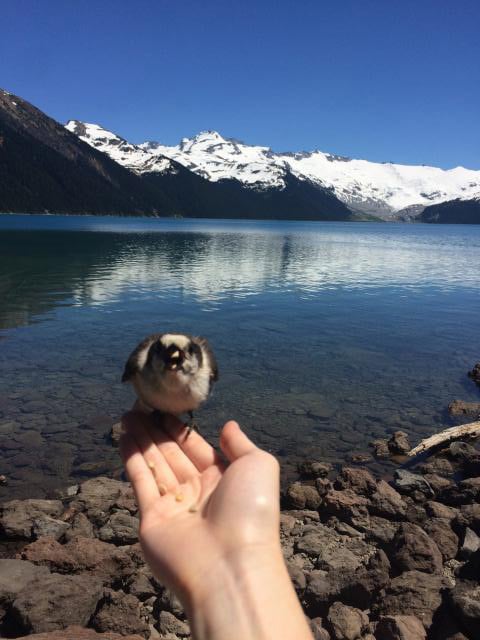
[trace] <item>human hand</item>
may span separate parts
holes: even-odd
[[[163,416],[159,424],[152,416],[137,412],[129,412],[123,419],[125,433],[121,441],[121,451],[128,474],[136,494],[141,516],[140,540],[148,562],[157,578],[182,596],[200,588],[212,571],[225,557],[262,554],[279,548],[279,467],[274,457],[256,447],[240,429],[236,422],[228,422],[221,431],[220,446],[231,465],[226,468],[213,448],[197,432],[188,433],[183,424],[172,416]]]
[[[122,418],[125,431],[120,443],[122,456],[136,495],[140,513],[140,542],[154,575],[180,597],[189,618],[193,637],[198,640],[265,640],[276,637],[286,640],[311,640],[312,636],[286,570],[279,539],[279,466],[274,457],[255,446],[233,421],[227,422],[220,435],[220,447],[230,464],[225,466],[213,448],[196,432],[187,433],[184,425],[172,416],[164,416],[158,424],[153,417],[133,410]]]

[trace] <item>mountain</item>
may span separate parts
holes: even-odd
[[[424,209],[422,213],[418,216],[417,220],[421,222],[448,224],[480,224],[480,196],[473,199],[457,199],[430,206]]]
[[[222,137],[217,131],[205,131],[191,138],[185,138],[176,146],[168,146],[155,142],[147,142],[134,146],[98,125],[70,121],[66,126],[95,148],[109,155],[118,162],[140,174],[153,171],[161,172],[166,170],[168,160],[173,161],[213,183],[236,179],[247,188],[258,191],[284,188],[293,177],[303,183],[329,191],[351,210],[380,217],[384,219],[414,218],[427,206],[461,198],[472,198],[480,192],[480,172],[459,167],[449,170],[426,166],[413,166],[390,163],[377,163],[333,155],[319,151],[291,153],[275,153],[269,147],[247,145],[237,140]]]
[[[6,91],[0,89],[0,211],[13,212],[44,212],[142,214],[154,215],[170,211],[172,206],[166,197],[155,185],[151,185],[104,154],[94,149],[29,103]]]

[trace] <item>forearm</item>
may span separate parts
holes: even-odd
[[[199,640],[270,640],[275,637],[284,640],[312,640],[311,633],[287,572],[280,548],[273,551],[252,550],[224,559],[216,564],[211,573],[205,577],[205,583],[194,588],[189,594],[187,607],[193,638]]]

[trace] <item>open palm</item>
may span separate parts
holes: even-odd
[[[166,416],[159,420],[138,412],[130,412],[124,416],[123,422],[125,431],[121,443],[121,453],[136,495],[140,511],[140,540],[148,562],[159,580],[181,595],[207,579],[213,568],[233,555],[255,553],[278,545],[279,507],[278,503],[279,481],[278,463],[271,455],[257,448],[232,420],[221,429],[220,446],[230,464],[225,466],[213,448],[196,432],[188,433],[183,424],[172,416]]]

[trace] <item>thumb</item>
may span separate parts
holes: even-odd
[[[229,461],[232,462],[238,458],[254,451],[258,449],[256,446],[242,431],[237,422],[233,421],[229,421],[224,426],[220,435],[220,446],[223,452]]]

